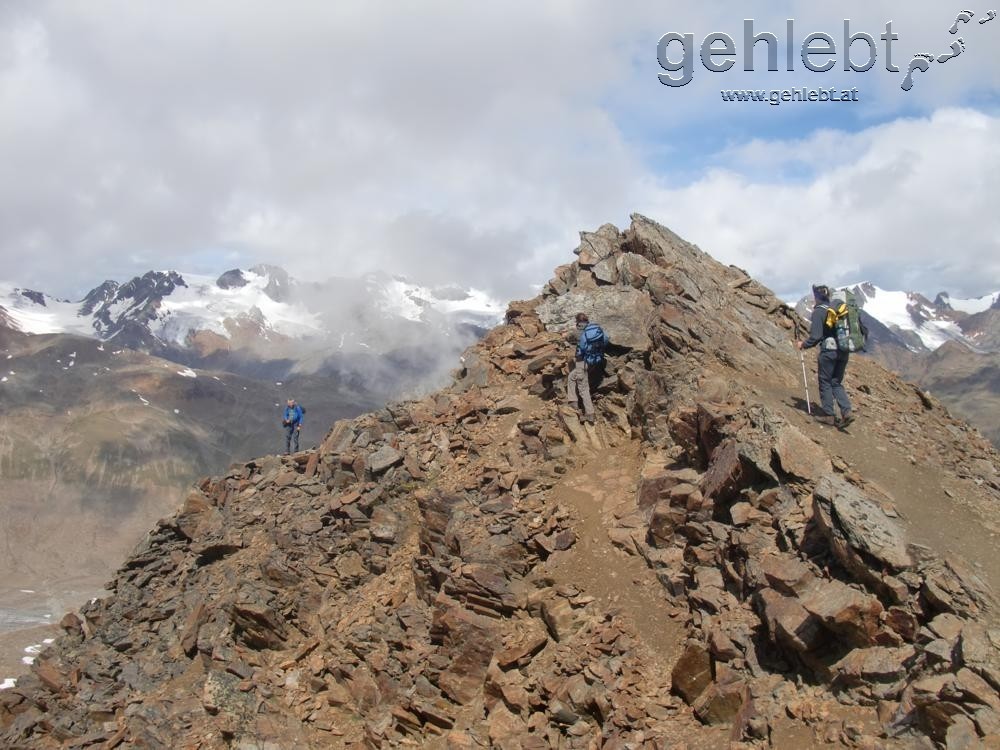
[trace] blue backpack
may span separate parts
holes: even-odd
[[[590,322],[581,333],[578,345],[578,353],[587,365],[598,365],[604,361],[608,338],[604,331],[596,324]]]

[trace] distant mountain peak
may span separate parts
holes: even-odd
[[[95,309],[111,301],[118,292],[119,286],[118,282],[111,280],[107,280],[100,285],[89,292],[84,299],[80,311],[80,315],[92,315]]]
[[[267,279],[267,283],[263,290],[266,295],[277,302],[287,302],[292,298],[294,281],[284,269],[276,265],[264,264],[258,264],[250,268],[250,272]]]
[[[45,296],[43,293],[36,291],[27,289],[19,290],[21,295],[35,304],[43,306],[46,306]]]
[[[216,281],[216,284],[219,288],[227,290],[245,287],[249,282],[240,269],[231,269],[220,275]]]

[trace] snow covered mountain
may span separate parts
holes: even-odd
[[[996,351],[995,324],[1000,313],[1000,291],[971,299],[952,298],[947,292],[940,292],[933,302],[920,293],[884,290],[869,281],[848,286],[856,295],[864,317],[872,332],[873,342],[877,345],[891,345],[902,346],[914,353],[934,351],[949,341],[959,342],[979,351]],[[796,308],[807,318],[812,309],[812,296],[802,297]]]
[[[951,298],[948,292],[941,292],[937,296],[934,302],[934,306],[950,309],[971,315],[983,312],[991,308],[997,308],[1000,303],[1000,292],[995,292],[977,298],[967,299]]]
[[[416,336],[424,337],[430,332],[443,337],[491,326],[502,316],[504,307],[480,291],[455,288],[429,289],[386,274],[370,274],[360,279],[335,278],[325,282],[301,283],[276,266],[260,265],[246,270],[232,269],[215,278],[172,271],[152,271],[122,284],[107,280],[76,303],[0,282],[0,312],[14,329],[32,334],[73,333],[112,342],[118,346],[157,352],[206,356],[222,351],[241,351],[259,358],[314,359],[318,353],[361,351],[384,353],[394,350]]]

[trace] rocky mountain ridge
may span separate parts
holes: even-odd
[[[294,392],[311,410],[303,437],[306,445],[315,445],[333,420],[360,413],[382,402],[331,378],[314,377],[279,383],[251,379],[224,372],[195,370],[136,351],[116,348],[93,339],[64,334],[29,335],[0,328],[0,552],[0,614],[20,606],[10,601],[31,598],[19,595],[21,589],[33,590],[38,609],[49,609],[48,599],[82,600],[101,585],[156,519],[176,507],[192,481],[207,473],[220,471],[235,459],[278,450],[282,443],[279,421],[285,397]],[[0,635],[7,629],[0,615]],[[62,608],[48,613],[60,617]]]
[[[209,278],[175,272],[151,272],[122,283],[108,280],[74,303],[39,292],[0,286],[0,505],[0,681],[13,673],[21,658],[17,625],[60,616],[65,607],[89,599],[154,520],[175,507],[194,478],[221,470],[234,460],[278,449],[282,442],[279,420],[284,399],[295,395],[309,410],[303,445],[313,445],[332,420],[361,413],[403,393],[421,393],[447,379],[447,370],[492,317],[489,300],[458,289],[425,289],[385,274],[317,283],[297,281],[279,267],[262,265]]]
[[[610,225],[582,234],[575,261],[559,268],[538,299],[511,304],[505,320],[468,351],[452,387],[333,426],[318,450],[236,464],[225,475],[200,481],[175,515],[161,520],[119,570],[107,596],[62,619],[64,634],[11,689],[0,694],[0,735],[8,746],[71,746],[565,748],[752,747],[968,747],[1000,740],[1000,637],[990,591],[1000,580],[992,517],[1000,494],[998,453],[971,427],[951,417],[938,401],[867,360],[851,365],[859,419],[850,436],[815,424],[802,411],[799,359],[791,344],[801,320],[794,312],[740,269],[722,266],[663,227],[637,214],[624,232]],[[597,394],[598,426],[583,425],[559,397],[570,349],[564,336],[578,310],[601,322],[611,337],[610,372]],[[976,557],[971,568],[954,558],[948,543]],[[961,539],[941,536],[944,512]]]

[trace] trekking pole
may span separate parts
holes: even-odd
[[[805,392],[807,412],[811,417],[811,405],[808,388],[808,382],[803,350],[799,350],[800,354],[800,359],[802,370]]]
[[[799,349],[801,368],[802,366],[803,381],[805,392],[807,412],[811,417],[811,403],[808,388],[808,380],[803,351]],[[801,323],[799,319],[797,318],[793,320],[794,326],[794,330],[793,334],[797,342],[798,341],[799,329]]]

